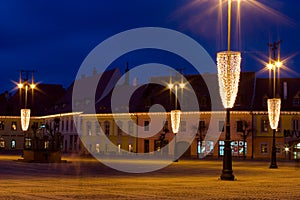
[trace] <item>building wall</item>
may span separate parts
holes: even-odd
[[[154,113],[150,115],[147,113],[132,113],[129,118],[124,113],[114,117],[110,114],[98,114],[96,118],[89,115],[78,113],[66,113],[54,115],[38,117],[31,117],[30,126],[34,123],[40,125],[47,124],[53,127],[55,117],[60,119],[60,131],[63,137],[62,151],[65,153],[88,154],[88,152],[103,154],[117,154],[130,152],[147,153],[151,154],[160,153],[173,157],[175,151],[174,147],[175,135],[172,131],[170,114]],[[222,143],[225,138],[225,133],[222,129],[221,122],[225,120],[224,112],[217,113],[205,112],[195,113],[191,112],[182,114],[181,119],[182,123],[179,131],[176,136],[176,143],[180,149],[180,144],[190,144],[190,146],[185,154],[193,157],[210,156],[218,157],[222,155]],[[231,114],[231,139],[233,142],[233,156],[243,157],[243,132],[247,133],[246,141],[247,143],[247,158],[266,159],[270,159],[271,155],[272,139],[272,131],[269,125],[267,112],[255,112],[233,111]],[[276,142],[278,149],[277,157],[280,159],[287,159],[300,158],[299,150],[295,147],[300,141],[300,112],[281,112],[280,123],[278,131],[276,134]],[[0,147],[6,149],[24,149],[24,138],[25,134],[33,134],[31,129],[24,133],[21,129],[20,117],[8,116],[0,116]],[[243,131],[239,130],[238,125],[241,121],[247,123],[247,127]],[[285,130],[294,131],[292,136],[284,136]],[[203,121],[204,127],[200,132],[198,124],[199,121]],[[105,135],[106,123],[109,123],[109,133]],[[149,122],[149,129],[145,128],[144,125]],[[266,126],[263,126],[264,120],[267,120]],[[168,144],[166,148],[160,149]],[[163,140],[160,136],[164,135]],[[39,132],[45,131],[40,129]],[[108,145],[111,141],[112,145]],[[202,142],[202,149],[200,145]]]
[[[267,112],[254,112],[254,117],[253,121],[254,125],[254,135],[255,133],[254,142],[255,146],[253,154],[255,159],[256,158],[261,158],[265,159],[271,157],[272,149],[272,145],[273,131],[269,125],[268,116]],[[276,142],[277,152],[276,156],[281,159],[285,158],[285,144],[284,139],[283,130],[288,127],[291,122],[291,119],[289,115],[282,113],[280,117],[280,121],[276,133]]]
[[[34,117],[31,118],[29,126],[28,131],[24,132],[21,127],[21,118],[18,116],[0,116],[0,149],[11,150],[20,150],[24,148],[24,135],[32,133],[31,125],[32,126],[35,122],[39,127],[42,123],[43,125],[43,120],[38,118]]]

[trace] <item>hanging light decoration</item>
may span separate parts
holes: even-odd
[[[218,78],[219,82],[220,94],[222,101],[223,106],[226,108],[232,108],[234,104],[237,95],[240,76],[240,70],[241,56],[240,52],[228,51],[225,51],[217,53],[217,58]]]
[[[29,109],[21,109],[21,127],[23,131],[27,131],[29,126],[30,118],[30,114],[31,110]]]
[[[267,99],[268,109],[268,116],[271,128],[274,130],[277,129],[280,115],[281,104],[281,100],[282,99],[278,98]]]
[[[172,110],[171,113],[171,124],[173,133],[176,134],[178,133],[180,125],[180,122],[181,110]]]

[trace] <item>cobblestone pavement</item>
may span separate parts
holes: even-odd
[[[71,157],[63,158],[70,162],[64,163],[54,163],[50,164],[36,163],[27,163],[15,161],[20,157],[14,156],[8,156],[0,155],[0,199],[28,199],[32,200],[49,199],[148,199],[238,199],[300,199],[300,167],[298,163],[292,162],[278,162],[279,169],[268,169],[269,162],[263,161],[233,161],[233,170],[237,180],[235,181],[224,181],[218,180],[221,172],[222,164],[222,160],[181,160],[163,169],[154,172],[142,174],[130,174],[117,171],[109,168],[91,158],[77,158]]]

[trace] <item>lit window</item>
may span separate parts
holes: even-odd
[[[224,145],[225,145],[224,141],[219,141],[219,156],[224,156]]]
[[[261,153],[268,153],[268,144],[261,144],[261,148],[259,149],[261,149]]]
[[[17,141],[13,140],[11,142],[11,149],[15,149],[16,147],[16,142]]]
[[[264,119],[262,119],[261,122],[261,132],[268,132],[269,122],[268,120]]]
[[[4,130],[5,126],[5,125],[4,121],[0,121],[0,130]]]
[[[2,138],[0,138],[0,149],[4,149],[5,147],[5,140]]]
[[[11,129],[12,131],[16,131],[17,129],[17,122],[15,121],[14,120],[11,124]]]

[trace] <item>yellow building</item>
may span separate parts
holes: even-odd
[[[26,135],[28,134],[32,134],[32,130],[31,128],[33,125],[37,127],[40,127],[44,122],[43,118],[37,117],[31,117],[29,128],[26,132],[22,131],[21,124],[21,118],[18,116],[0,116],[0,149],[9,150],[20,150],[24,149],[24,140]]]

